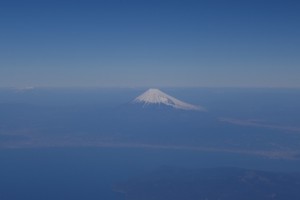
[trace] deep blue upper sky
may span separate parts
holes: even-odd
[[[49,86],[128,86],[132,87],[145,86],[232,86],[239,87],[243,86],[266,87],[300,87],[300,1],[294,0],[240,0],[234,1],[226,0],[180,0],[112,0],[100,1],[26,0],[18,1],[11,0],[0,2],[0,86],[6,87]]]

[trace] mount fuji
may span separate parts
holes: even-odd
[[[204,111],[205,109],[199,106],[194,105],[184,102],[173,97],[163,92],[158,89],[150,88],[132,101],[133,104],[139,104],[143,106],[143,107],[152,106],[165,106],[181,110],[187,110]]]

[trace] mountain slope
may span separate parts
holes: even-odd
[[[156,105],[163,105],[171,107],[176,109],[187,110],[191,110],[204,111],[204,108],[190,104],[187,103],[177,99],[163,92],[158,89],[150,88],[152,89],[149,89],[145,92],[136,98],[134,99],[132,103],[138,104],[142,104],[143,106]]]

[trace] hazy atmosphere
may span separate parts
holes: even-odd
[[[279,87],[300,87],[300,69],[299,65],[300,39],[299,15],[300,5],[298,1],[269,0],[233,1],[214,1],[202,0],[198,1],[158,0],[151,1],[119,0],[85,1],[31,1],[17,1],[13,0],[0,2],[0,52],[0,85],[4,87],[61,86],[135,87],[146,86],[188,86]]]
[[[23,1],[7,0],[0,3],[0,200],[190,200],[300,200],[300,194],[300,1],[286,0],[128,0],[79,1],[55,0],[29,0]]]

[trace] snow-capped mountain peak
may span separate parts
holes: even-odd
[[[158,89],[150,88],[152,89],[149,89],[145,92],[133,100],[133,103],[140,103],[144,105],[149,105],[154,104],[170,106],[177,109],[188,110],[204,110],[203,108],[190,104],[186,103],[175,98],[163,92]]]

